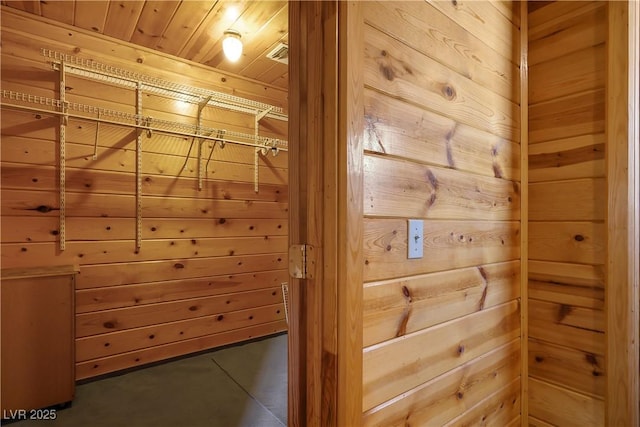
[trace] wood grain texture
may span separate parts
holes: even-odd
[[[606,32],[605,7],[603,2],[555,2],[530,14],[530,19],[529,35],[530,39],[529,56],[529,61],[531,65],[563,56],[566,54],[603,43],[606,39]]]
[[[606,374],[606,367],[604,357],[587,352],[568,348],[563,346],[547,343],[534,339],[530,339],[528,355],[529,367],[529,373],[531,377],[539,379],[586,394],[603,399],[605,394]]]
[[[76,360],[80,362],[159,345],[240,328],[285,319],[284,310],[280,304],[235,311],[221,311],[215,314],[196,318],[164,323],[132,329],[85,337],[76,339]]]
[[[288,222],[283,219],[237,219],[233,218],[193,219],[187,224],[179,218],[157,218],[146,221],[142,230],[142,239],[170,239],[178,236],[182,239],[243,237],[286,236],[288,232]],[[135,218],[101,218],[69,217],[67,221],[67,236],[70,241],[77,241],[96,240],[100,241],[123,240],[131,239],[135,234]],[[56,218],[48,216],[41,217],[17,217],[12,220],[16,227],[10,229],[5,227],[1,229],[2,241],[8,243],[55,242],[59,231],[59,225]]]
[[[529,104],[534,104],[556,98],[604,87],[605,75],[605,44],[599,45],[564,55],[556,59],[531,66],[530,73],[531,77],[530,81],[531,89],[529,93]]]
[[[278,287],[214,296],[210,296],[183,300],[148,304],[141,306],[103,310],[99,312],[76,314],[76,337],[83,337],[169,322],[188,319],[217,314],[221,312],[237,311],[243,309],[277,304],[282,302],[282,293],[280,287]]]
[[[338,81],[338,110],[343,112],[337,118],[338,138],[338,181],[337,204],[338,210],[337,243],[338,247],[337,320],[338,379],[337,394],[338,404],[337,425],[358,425],[362,423],[362,393],[363,364],[361,353],[363,342],[363,241],[364,237],[363,206],[360,201],[364,192],[363,181],[365,109],[364,104],[363,57],[364,34],[363,29],[365,7],[357,2],[343,3],[338,1],[338,29],[339,33],[337,66],[340,71]],[[325,211],[325,215],[332,215]]]
[[[605,110],[604,89],[598,89],[544,102],[530,106],[529,112],[530,119],[529,124],[529,143],[535,143],[573,137],[586,134],[596,134],[604,132]]]
[[[364,228],[364,272],[365,282],[407,276],[519,259],[519,227],[517,222],[457,221],[436,220],[424,222],[423,250],[428,256],[407,262],[407,221],[398,219],[365,219]]]
[[[519,294],[519,263],[515,261],[506,263],[483,265],[474,267],[386,281],[367,283],[364,288],[363,309],[364,345],[367,346],[397,337],[409,334],[425,328],[495,306],[517,298]]]
[[[161,303],[222,295],[236,299],[235,293],[243,293],[249,291],[276,287],[287,281],[288,275],[286,270],[271,271],[239,274],[235,275],[212,276],[203,278],[161,281],[111,287],[103,287],[80,290],[76,291],[76,313],[84,313],[97,312],[104,310],[143,306],[148,304]]]
[[[384,33],[365,25],[365,84],[389,95],[400,99],[409,101],[422,107],[442,114],[457,121],[473,126],[510,140],[519,141],[519,121],[517,104],[496,94],[430,58],[414,50]]]
[[[364,178],[365,182],[363,200],[365,215],[390,217],[394,216],[436,219],[519,220],[519,187],[517,183],[439,168],[420,165],[412,162],[401,162],[377,156],[367,155],[364,159]]]
[[[553,425],[573,426],[600,425],[604,425],[604,401],[579,393],[562,388],[530,377],[530,412],[531,416]]]
[[[469,29],[448,17],[432,5],[425,6],[419,3],[409,2],[401,3],[377,2],[364,8],[366,22],[371,25],[388,33],[392,36],[428,56],[444,64],[449,68],[463,75],[498,94],[517,103],[519,99],[518,71],[516,65],[507,57],[493,49],[481,39],[469,33]]]
[[[363,404],[365,411],[393,398],[438,376],[518,337],[520,333],[519,326],[520,322],[517,302],[513,301],[490,309],[383,343],[368,347],[364,351],[364,373]],[[428,344],[438,342],[438,347]],[[386,363],[392,359],[397,363]],[[519,369],[519,363],[515,366]]]
[[[486,4],[469,1],[444,2],[429,0],[429,3],[449,17],[451,21],[455,22],[464,27],[466,31],[481,40],[508,60],[517,64],[519,59],[520,53],[518,30],[509,19],[496,8]]]
[[[529,145],[529,182],[553,181],[593,177],[605,177],[605,134],[588,134],[581,136]]]
[[[607,3],[607,108],[606,112],[607,146],[607,211],[606,215],[607,235],[606,283],[607,363],[606,407],[605,414],[607,425],[638,425],[640,421],[640,412],[638,404],[640,397],[639,363],[640,299],[640,207],[638,203],[640,188],[640,155],[638,146],[640,101],[638,93],[640,76],[640,49],[638,45],[640,11],[637,4],[620,3]]]
[[[604,355],[605,346],[604,339],[604,313],[599,310],[594,310],[566,305],[549,303],[533,300],[529,301],[529,336],[539,340],[599,355]]]
[[[530,259],[585,264],[604,264],[606,253],[605,245],[606,233],[604,224],[591,222],[531,222],[529,226],[529,251]]]
[[[573,306],[591,308],[600,310],[604,310],[604,289],[593,286],[578,286],[565,283],[552,279],[546,281],[530,279],[528,283],[528,292],[530,297],[539,300]]]
[[[605,180],[601,178],[595,178],[541,183],[530,183],[529,188],[529,196],[530,204],[529,217],[530,221],[601,221],[605,219],[605,208],[601,199],[605,193],[606,185]]]
[[[505,375],[499,374],[497,381],[478,379],[465,394],[458,389],[470,383],[460,376],[473,370],[474,363],[484,364],[483,355],[492,354],[501,359],[497,349],[520,336],[519,273],[521,241],[521,130],[520,86],[512,82],[519,81],[520,35],[513,3],[460,2],[374,3],[364,8],[364,186],[364,233],[362,259],[364,270],[364,425],[435,425],[492,422],[505,425],[520,421],[520,359],[505,361]],[[424,218],[423,259],[407,259],[406,235],[408,218]],[[477,340],[476,328],[490,327],[500,322],[491,338],[485,339],[483,349],[465,350],[461,343]],[[502,322],[493,312],[513,309]]]
[[[491,403],[484,400],[487,396],[507,389],[511,398],[504,401],[504,405],[497,413],[519,411],[518,366],[520,351],[518,340],[514,340],[410,390],[395,398],[364,412],[363,422],[364,426],[403,426],[407,423],[414,425],[442,425],[453,420],[458,416],[474,416],[475,411],[467,413],[467,409],[492,407]]]
[[[370,89],[365,89],[365,123],[364,146],[367,151],[398,157],[416,162],[435,165],[482,175],[518,181],[520,172],[519,145],[505,139],[406,102],[382,95]]]

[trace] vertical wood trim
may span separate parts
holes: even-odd
[[[520,124],[521,128],[520,149],[521,180],[520,185],[521,190],[520,197],[521,204],[520,209],[521,230],[520,237],[521,277],[520,294],[521,336],[521,425],[525,426],[529,424],[528,393],[528,288],[528,211],[529,207],[528,198],[528,101],[528,2],[522,1],[520,5],[520,49],[521,53],[520,62]]]
[[[337,234],[340,221],[338,210],[340,205],[339,182],[339,172],[343,166],[339,161],[338,118],[340,113],[338,106],[338,4],[333,1],[319,2],[321,9],[322,39],[324,50],[321,57],[322,63],[318,69],[321,74],[316,77],[322,84],[321,112],[322,143],[318,145],[316,155],[318,159],[322,159],[322,197],[316,210],[323,212],[321,221],[323,233],[322,242],[322,266],[323,274],[321,304],[322,351],[321,358],[322,391],[320,421],[322,426],[336,425],[336,418],[340,402],[336,390],[339,383],[338,360],[341,355],[338,350],[339,323],[337,318],[339,270],[341,262]]]
[[[607,213],[606,217],[608,234],[606,286],[606,341],[607,384],[605,414],[606,424],[610,426],[637,425],[640,421],[638,411],[638,373],[639,355],[638,350],[639,306],[638,279],[638,214],[637,195],[639,190],[637,182],[638,166],[637,160],[638,140],[637,130],[638,114],[637,76],[638,70],[637,33],[637,5],[617,1],[608,3],[606,116]],[[630,8],[636,17],[629,15]]]
[[[361,2],[349,2],[339,2],[339,107],[338,128],[339,147],[338,163],[340,168],[338,184],[339,204],[338,251],[339,255],[338,288],[338,409],[337,426],[354,426],[362,424],[363,349],[363,228],[363,171],[364,157],[363,144],[364,122],[364,22]]]
[[[288,122],[289,144],[288,158],[289,190],[289,245],[300,244],[300,196],[301,184],[298,178],[300,174],[300,140],[302,135],[301,120],[302,115],[300,98],[301,88],[301,67],[302,37],[303,31],[301,19],[301,3],[292,1],[289,5],[289,31],[292,36],[289,45],[289,115]],[[303,296],[300,280],[289,278],[289,303],[288,346],[288,424],[293,427],[305,425],[306,402],[305,394],[300,391],[306,390],[305,346]]]

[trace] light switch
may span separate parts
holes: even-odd
[[[408,259],[423,258],[423,220],[410,219],[408,222]]]

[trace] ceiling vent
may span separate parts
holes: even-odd
[[[288,64],[288,45],[283,43],[279,43],[275,48],[266,55],[269,59],[276,61],[281,63]]]

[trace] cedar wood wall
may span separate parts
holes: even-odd
[[[477,421],[494,425],[520,423],[520,315],[519,311],[520,267],[520,184],[519,5],[508,2],[466,2],[457,7],[454,2],[377,2],[364,5],[364,81],[365,127],[364,184],[363,419],[365,425],[459,425]],[[407,221],[410,217],[424,219],[424,258],[407,260]]]
[[[66,251],[58,251],[57,133],[58,119],[44,114],[17,112],[2,108],[2,268],[68,264],[80,264],[76,295],[76,378],[81,379],[258,336],[286,330],[280,283],[287,281],[287,153],[261,161],[259,194],[253,191],[253,149],[230,144],[215,149],[202,190],[197,191],[195,147],[185,170],[181,172],[192,139],[154,135],[143,141],[142,173],[143,211],[141,251],[135,254],[135,131],[126,128],[100,124],[97,161],[92,159],[96,124],[71,119],[67,131]],[[57,74],[39,53],[42,46],[171,81],[233,93],[286,108],[287,92],[144,49],[2,8],[2,88],[57,98]],[[68,100],[135,113],[135,92],[68,76],[67,87]],[[142,102],[144,115],[196,124],[197,105],[187,106],[163,97],[146,95]],[[205,108],[202,125],[253,133],[253,116]],[[261,123],[263,134],[286,139],[287,123],[265,118]],[[208,156],[211,144],[206,143],[204,153]]]
[[[605,367],[604,265],[607,245],[605,219],[606,193],[605,170],[605,93],[607,2],[557,2],[529,11],[529,190],[529,360],[530,420],[536,426],[540,420],[555,425],[604,425]]]

